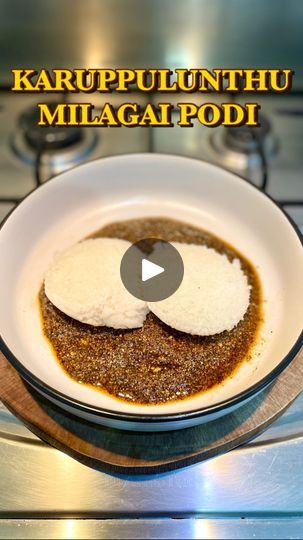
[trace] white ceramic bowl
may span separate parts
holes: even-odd
[[[226,171],[204,162],[175,156],[151,154],[139,154],[105,158],[77,167],[55,178],[33,192],[14,210],[3,224],[0,235],[1,257],[0,276],[1,290],[0,323],[3,352],[24,378],[49,399],[75,414],[93,421],[123,429],[154,430],[177,429],[204,422],[224,414],[245,402],[267,385],[287,366],[302,345],[303,253],[299,232],[274,202],[249,183]],[[105,224],[113,221],[145,216],[165,216],[179,219],[209,230],[230,243],[248,258],[256,267],[262,283],[264,302],[264,324],[251,361],[242,364],[234,376],[215,389],[183,401],[154,406],[128,404],[74,381],[66,375],[54,358],[48,343],[42,333],[37,298],[44,274],[56,252],[63,250]]]

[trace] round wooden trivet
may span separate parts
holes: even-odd
[[[293,401],[303,389],[303,348],[297,356],[278,378],[255,398],[235,411],[219,419],[200,426],[172,432],[146,433],[121,431],[96,425],[80,419],[65,412],[49,402],[26,384],[2,354],[0,354],[0,398],[8,409],[14,414],[35,434],[43,440],[86,465],[104,471],[126,474],[154,474],[179,468],[217,456],[247,442],[268,427]]]

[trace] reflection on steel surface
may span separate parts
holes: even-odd
[[[266,432],[247,445],[221,457],[172,473],[146,477],[120,477],[98,472],[82,465],[40,441],[32,434],[2,406],[0,410],[1,443],[0,448],[0,461],[3,465],[0,480],[0,510],[3,516],[7,514],[31,516],[47,515],[52,516],[78,516],[85,515],[102,517],[127,514],[131,517],[158,514],[166,516],[208,515],[252,516],[255,512],[278,517],[280,513],[302,513],[303,503],[303,469],[299,465],[302,459],[303,445],[303,394]]]
[[[11,67],[80,67],[94,68],[105,67],[137,68],[152,67],[204,67],[208,68],[219,67],[233,68],[246,67],[266,68],[276,66],[295,69],[295,84],[302,85],[302,2],[298,0],[278,0],[272,1],[256,0],[244,3],[240,0],[211,0],[165,0],[85,0],[67,0],[54,3],[29,0],[25,3],[14,0],[1,0],[0,37],[2,54],[0,78],[2,82],[9,82]]]
[[[270,539],[275,538],[291,539],[302,538],[303,518],[290,518],[278,519],[273,525],[271,520],[267,518],[255,518],[244,519],[238,518],[217,520],[213,519],[174,519],[159,518],[155,519],[143,520],[123,519],[119,520],[111,519],[106,520],[86,519],[66,519],[42,520],[32,519],[0,520],[0,539],[32,539],[51,538],[60,540],[66,538],[81,539],[85,538],[96,539],[136,539],[162,539],[173,538],[182,540],[186,538],[211,540],[224,539],[242,540],[254,538]]]

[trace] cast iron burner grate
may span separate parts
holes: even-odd
[[[60,150],[72,146],[81,142],[84,138],[83,129],[77,127],[55,126],[45,126],[43,127],[38,125],[39,117],[39,112],[37,108],[33,107],[22,113],[19,119],[19,124],[26,140],[31,149],[38,150],[42,148],[45,150]],[[54,102],[49,108],[54,113],[56,104]]]
[[[37,185],[41,185],[41,169],[45,167],[54,174],[76,165],[87,160],[96,145],[97,135],[93,130],[86,130],[80,127],[56,126],[39,126],[39,109],[35,106],[27,109],[20,115],[18,122],[18,128],[11,141],[11,145],[15,154],[23,163],[34,166],[36,183]],[[50,109],[54,112],[57,102],[49,103]]]
[[[58,164],[63,170],[85,161],[96,146],[97,136],[92,130],[78,127],[44,127],[38,126],[38,112],[36,106],[30,108],[22,113],[19,118],[19,128],[11,142],[12,147],[16,155],[24,162],[33,166],[35,181],[35,188],[42,184],[42,168],[46,165],[55,168]],[[217,142],[211,137],[211,144],[213,148],[219,143],[218,150],[225,152],[235,151],[239,155],[247,156],[252,155],[257,156],[261,170],[262,178],[260,189],[266,193],[268,184],[268,161],[272,154],[277,148],[277,143],[271,134],[271,128],[268,118],[261,114],[260,119],[261,126],[257,128],[247,126],[224,128],[220,130]],[[291,207],[303,206],[303,200],[277,200],[278,205]],[[0,203],[9,203],[18,204],[24,197],[0,197]],[[148,128],[149,132],[149,151],[154,152],[154,137],[153,128]],[[218,159],[222,166],[232,170],[223,160]],[[271,152],[268,151],[268,139],[270,139]],[[55,101],[52,106],[56,105]]]
[[[237,127],[222,127],[210,135],[210,145],[217,158],[218,162],[224,167],[236,171],[240,174],[246,171],[256,168],[261,170],[262,178],[261,189],[266,190],[268,173],[268,160],[277,153],[278,145],[277,140],[272,133],[270,123],[268,119],[265,115],[259,114],[260,127],[252,127],[245,125]]]

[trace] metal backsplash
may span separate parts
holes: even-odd
[[[253,67],[288,67],[295,70],[294,87],[303,90],[303,69],[302,65],[303,47],[302,31],[303,19],[303,2],[299,0],[100,0],[0,0],[0,83],[3,87],[11,82],[10,71],[12,67],[50,68],[55,67],[171,67],[224,67],[228,68]]]

